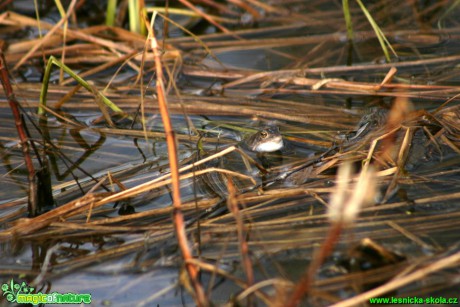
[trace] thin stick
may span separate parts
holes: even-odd
[[[238,206],[238,202],[235,187],[231,177],[227,175],[227,185],[229,193],[229,196],[227,200],[227,204],[234,217],[237,226],[238,240],[241,258],[243,264],[243,268],[246,275],[247,283],[247,287],[253,286],[254,282],[254,276],[251,259],[249,253],[249,248],[247,240],[247,231],[245,226],[243,222],[243,216],[240,211]]]
[[[35,181],[35,174],[36,174],[30,153],[29,146],[29,141],[25,130],[23,124],[20,111],[18,106],[19,104],[16,98],[11,85],[9,81],[8,72],[5,59],[2,51],[0,48],[0,76],[1,82],[12,112],[23,152],[25,162],[28,172],[28,181],[29,185],[28,194],[28,210],[30,216],[35,216],[37,209],[37,193]]]
[[[343,223],[334,223],[329,229],[328,233],[325,240],[318,251],[313,255],[312,261],[309,266],[306,272],[298,283],[289,301],[286,306],[290,307],[294,307],[300,304],[302,297],[309,291],[314,279],[315,274],[322,264],[326,257],[327,257],[332,253],[333,249],[339,240],[341,234],[343,230]]]
[[[196,298],[196,302],[198,306],[209,306],[206,298],[205,293],[198,279],[198,271],[195,265],[189,262],[193,257],[188,245],[183,214],[181,208],[180,182],[176,143],[174,130],[173,130],[166,101],[163,78],[163,70],[160,55],[158,48],[158,43],[153,32],[150,27],[149,36],[152,50],[154,55],[157,80],[156,84],[157,90],[158,104],[164,127],[166,138],[172,183],[173,209],[173,216],[177,239],[185,262],[187,271],[195,292]]]

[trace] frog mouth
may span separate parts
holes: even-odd
[[[254,151],[261,152],[273,152],[279,150],[283,148],[284,144],[283,140],[281,136],[277,136],[279,137],[275,137],[256,146]]]

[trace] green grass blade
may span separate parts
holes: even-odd
[[[342,6],[345,20],[347,31],[347,37],[349,41],[353,40],[353,32],[351,16],[349,5],[349,1],[347,0],[342,0]]]
[[[51,56],[48,61],[44,74],[41,92],[40,95],[40,100],[38,110],[38,115],[44,115],[46,110],[42,107],[46,105],[46,100],[51,72],[52,66],[53,64],[64,70],[68,74],[82,86],[92,93],[94,92],[93,87],[86,81],[80,77],[68,67],[58,60],[53,56]],[[106,106],[107,106],[115,112],[124,113],[117,105],[112,102],[104,95],[98,90],[98,95],[99,95]]]
[[[386,60],[391,63],[390,55],[388,49],[389,48],[394,55],[397,56],[396,52],[394,50],[391,45],[386,38],[384,34],[371,15],[364,5],[361,0],[356,0],[372,27],[374,31],[375,32],[385,56]]]
[[[65,9],[64,9],[60,0],[55,0],[55,3],[61,16],[62,19],[66,14]]]
[[[129,13],[129,17],[130,31],[144,35],[146,34],[146,30],[141,14],[144,14],[144,10],[141,6],[139,0],[129,0],[128,5]]]
[[[138,1],[136,0],[129,0],[128,4],[129,20],[130,30],[131,32],[140,33],[138,7]]]
[[[115,19],[116,13],[117,4],[117,0],[108,0],[107,7],[106,16],[106,20],[105,22],[107,26],[114,26]]]

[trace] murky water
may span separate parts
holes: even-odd
[[[355,275],[350,263],[358,263],[367,270],[378,270],[387,265],[387,277],[371,283],[374,287],[400,272],[399,261],[424,263],[458,251],[458,208],[459,122],[458,98],[436,112],[437,108],[458,93],[458,53],[456,12],[449,10],[449,2],[436,5],[377,1],[366,4],[385,31],[399,56],[392,64],[385,63],[378,41],[358,7],[354,8],[355,44],[351,47],[347,43],[341,7],[336,1],[275,2],[278,12],[265,11],[258,22],[240,7],[223,14],[227,18],[245,17],[245,24],[231,25],[241,38],[212,34],[218,30],[200,18],[176,19],[207,42],[212,55],[197,42],[184,36],[175,28],[168,43],[181,53],[175,65],[168,61],[177,88],[170,88],[168,99],[178,143],[178,160],[182,167],[237,144],[267,121],[277,124],[288,146],[281,151],[260,156],[255,153],[234,151],[195,169],[217,168],[240,173],[233,180],[240,194],[240,206],[257,281],[285,278],[295,282],[310,262],[312,251],[323,241],[329,225],[325,215],[337,168],[343,161],[352,160],[358,168],[367,157],[369,146],[385,123],[371,125],[361,137],[359,121],[371,108],[390,109],[396,98],[407,97],[412,103],[411,113],[393,139],[397,160],[381,156],[378,204],[365,209],[353,228],[346,232],[318,274],[318,287],[326,294],[311,298],[308,304],[331,305],[331,295],[343,299],[364,291]],[[180,253],[177,248],[171,220],[171,186],[161,185],[120,201],[111,202],[87,211],[55,218],[36,230],[19,235],[2,232],[0,250],[0,281],[22,279],[44,292],[92,293],[94,306],[159,306],[194,305],[193,300],[184,285]],[[143,88],[136,82],[138,61],[132,61],[131,67],[125,66],[104,93],[131,117],[112,113],[113,127],[104,118],[93,95],[82,88],[65,103],[59,112],[49,115],[41,130],[50,143],[29,123],[28,128],[40,154],[46,153],[56,204],[48,204],[43,211],[53,210],[85,195],[103,178],[105,182],[94,192],[105,193],[133,188],[169,173],[169,159],[154,91],[150,62],[146,63]],[[245,280],[235,219],[226,206],[228,176],[213,173],[203,176],[191,175],[181,181],[181,193],[190,242],[196,256],[234,276],[233,280],[202,270],[202,278],[215,304],[224,303],[242,291]],[[0,96],[0,230],[10,230],[27,216],[27,172],[6,97]],[[40,55],[35,57],[13,73],[16,94],[35,124],[42,69]],[[452,284],[427,277],[424,285],[398,289],[400,295],[451,295]],[[401,257],[395,262],[378,261],[362,251],[358,241],[369,238]],[[37,28],[30,26],[16,30],[3,26],[0,37],[19,50],[17,43],[37,35]],[[94,61],[71,62],[80,55],[69,49],[67,56],[69,66],[80,74],[99,64],[98,56],[108,56],[107,47],[102,51],[92,45]],[[54,69],[47,104],[53,106],[76,85],[57,86],[59,71]],[[92,10],[85,4],[79,13],[92,12],[78,20],[80,28],[103,23],[103,4]],[[85,78],[101,91],[118,69],[112,67]],[[33,17],[32,1],[15,1],[13,11]],[[60,19],[56,9],[41,8],[42,20],[54,23]],[[393,65],[398,68],[390,87],[377,88]],[[6,49],[7,60],[13,65],[24,54]],[[401,171],[390,173],[402,157],[408,157]],[[145,115],[138,114],[142,90],[145,94]],[[269,285],[267,295],[279,295],[277,286]],[[306,162],[307,166],[288,176],[290,170]],[[356,82],[363,87],[357,89],[340,82]],[[382,151],[391,144],[381,141],[376,148]],[[407,152],[401,149],[409,136],[411,144]],[[266,174],[256,167],[257,162],[269,170]],[[218,14],[217,8],[206,8],[207,13]],[[340,287],[334,283],[334,278],[344,278]],[[109,34],[93,31],[103,39]],[[322,161],[316,159],[332,148]],[[378,131],[371,139],[365,135]]]

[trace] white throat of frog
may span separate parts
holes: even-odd
[[[273,152],[279,150],[283,148],[284,144],[282,137],[281,136],[279,137],[273,138],[268,141],[264,142],[262,142],[256,146],[255,145],[254,151],[263,153],[266,152]]]

